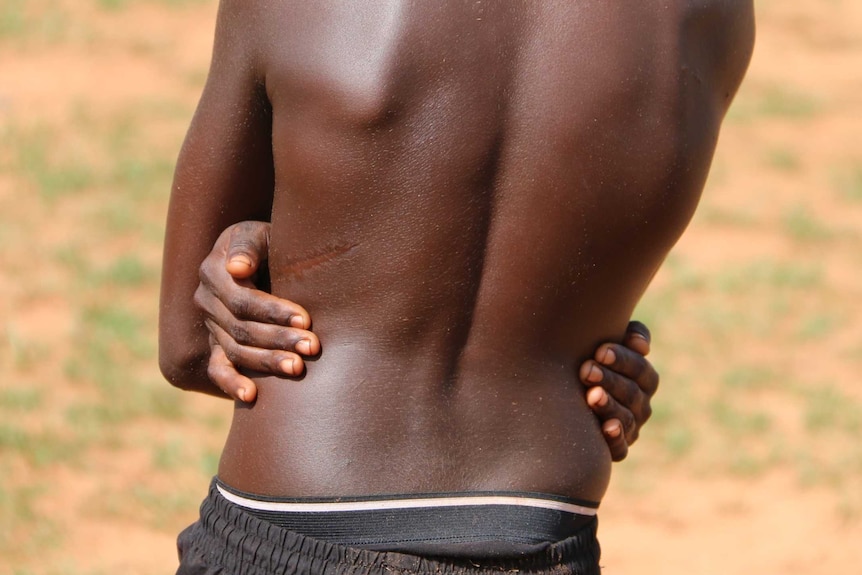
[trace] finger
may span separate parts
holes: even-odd
[[[301,375],[304,369],[304,362],[298,354],[289,351],[277,349],[265,349],[243,345],[238,343],[216,324],[207,320],[207,327],[216,339],[224,354],[233,365],[264,373],[279,375],[296,376]]]
[[[289,351],[309,356],[318,354],[321,348],[319,339],[316,334],[307,330],[273,324],[239,320],[219,301],[212,301],[207,306],[207,326],[216,325],[238,344],[270,350]],[[222,344],[226,343],[222,337]]]
[[[293,302],[273,296],[257,289],[248,278],[238,279],[231,276],[226,269],[229,249],[245,252],[254,268],[266,257],[268,239],[264,242],[260,238],[268,238],[269,223],[261,222],[242,222],[230,227],[221,234],[213,249],[204,260],[199,269],[200,284],[195,295],[195,301],[199,308],[212,317],[211,310],[217,301],[223,303],[234,317],[267,323],[274,323],[307,329],[311,326],[310,315],[303,307]]]
[[[241,279],[249,278],[259,269],[261,262],[268,259],[270,226],[268,222],[250,221],[243,221],[228,227],[228,245],[226,249],[226,257],[225,268],[234,278]]]
[[[650,351],[651,339],[651,335],[649,330],[643,323],[636,321],[631,321],[628,325],[625,336],[622,344],[643,356],[648,355]]]
[[[619,402],[603,388],[598,385],[589,389],[586,396],[587,403],[604,427],[613,421],[617,422],[611,428],[615,429],[619,426],[626,441],[631,444],[638,436],[638,425],[632,412]]]
[[[587,403],[602,423],[617,419],[623,427],[623,433],[628,444],[632,444],[638,438],[640,427],[651,417],[651,408],[648,396],[640,390],[634,382],[617,374],[594,365],[589,367],[589,377],[585,380],[585,385],[592,386],[588,390],[586,397]],[[600,378],[595,376],[597,372],[601,374]]]
[[[594,358],[607,369],[635,382],[640,389],[650,397],[654,394],[658,386],[659,380],[658,374],[650,362],[642,355],[620,344],[605,343],[598,347]]]
[[[618,420],[614,419],[605,422],[602,426],[602,432],[611,453],[613,462],[618,462],[624,460],[628,454],[629,444],[624,433],[622,433],[622,425]]]
[[[619,436],[626,447],[637,441],[640,430],[640,426],[636,420],[633,413],[617,401],[601,387],[592,387],[587,393],[587,403],[602,425],[602,432],[612,450],[619,452],[621,448],[610,446],[611,440],[615,440]]]
[[[215,338],[211,336],[210,341],[211,351],[207,371],[210,380],[229,396],[233,399],[249,403],[255,401],[257,390],[255,383],[247,377],[239,373],[227,357]]]
[[[594,387],[587,390],[587,403],[596,415],[601,424],[603,436],[611,453],[613,461],[620,461],[627,456],[629,443],[625,427],[621,419],[627,419],[631,422],[633,421],[632,414],[620,406],[600,387]],[[630,422],[630,427],[637,428],[634,424]]]
[[[220,272],[224,277],[220,279],[216,276],[210,275],[213,270],[208,266],[202,265],[200,271],[201,281],[194,295],[194,302],[205,314],[226,328],[233,328],[244,320],[308,330],[311,326],[311,317],[307,310],[294,302],[274,296],[265,292],[240,286],[227,274]]]

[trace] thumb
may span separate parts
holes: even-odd
[[[233,277],[237,279],[248,279],[256,273],[261,263],[268,258],[270,224],[266,222],[252,221],[244,221],[229,227],[229,243],[226,250],[226,270]]]

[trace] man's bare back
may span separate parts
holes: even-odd
[[[602,341],[621,336],[639,296],[692,215],[705,179],[720,123],[749,60],[753,30],[750,2],[673,2],[669,4],[561,3],[337,3],[295,2],[249,7],[249,3],[223,1],[211,75],[178,167],[166,248],[179,273],[165,284],[166,331],[178,340],[203,337],[184,311],[197,279],[194,272],[220,230],[237,220],[272,215],[270,264],[273,293],[304,303],[326,348],[299,384],[261,375],[257,403],[238,407],[219,471],[220,479],[242,491],[269,495],[324,496],[473,491],[527,491],[600,501],[609,480],[610,459],[598,426],[579,392],[574,368]]]

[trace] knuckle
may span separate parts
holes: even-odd
[[[651,396],[656,393],[660,382],[660,377],[657,371],[652,368],[645,378],[644,392],[645,390],[649,396]]]
[[[227,297],[224,303],[234,316],[243,318],[247,316],[249,311],[249,302],[242,292],[234,293]]]
[[[625,440],[621,440],[616,442],[612,450],[612,457],[613,461],[618,462],[623,460],[627,457],[628,451],[628,446]]]
[[[616,355],[616,360],[610,368],[620,375],[629,379],[639,379],[646,368],[647,361],[643,356],[621,344],[612,344],[611,348]]]
[[[223,351],[225,356],[230,363],[235,365],[238,364],[242,364],[243,360],[243,357],[241,352],[236,344],[232,342],[225,342],[222,346]]]
[[[628,437],[629,433],[637,430],[637,424],[635,418],[632,412],[626,410],[620,414],[620,417],[624,430],[626,430],[626,436]]]
[[[202,284],[199,284],[193,295],[193,302],[196,307],[201,310],[207,311],[207,302],[206,291]]]
[[[225,393],[229,394],[229,378],[224,366],[210,362],[207,367],[206,373],[210,380]]]
[[[642,407],[640,411],[642,415],[640,422],[642,424],[649,420],[651,416],[653,411],[651,405],[647,402],[645,402]]]
[[[622,386],[622,400],[627,408],[631,409],[637,406],[641,401],[643,394],[639,387],[632,382],[626,382],[626,384]]]
[[[277,301],[265,300],[261,307],[261,313],[266,323],[277,324],[282,323],[285,319],[289,320],[289,314],[286,319],[281,307]]]
[[[214,282],[213,282],[212,278],[215,274],[215,268],[211,253],[203,260],[198,269],[198,277],[200,282],[208,286],[212,286]]]
[[[298,342],[303,339],[302,334],[293,329],[287,328],[281,330],[280,338],[282,341],[282,346],[286,349],[294,349]]]
[[[630,376],[636,380],[641,380],[648,371],[649,364],[645,357],[639,354],[632,352],[628,352],[625,357],[627,358],[626,369]]]
[[[243,322],[237,322],[232,325],[231,326],[229,331],[231,336],[236,343],[243,344],[248,344],[252,339],[252,335],[250,330]],[[235,343],[230,344],[231,348],[235,347]]]
[[[279,356],[271,353],[267,353],[263,359],[262,364],[266,371],[270,373],[277,373],[281,372],[280,364],[284,356]]]

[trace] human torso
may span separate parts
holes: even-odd
[[[431,2],[370,4],[300,2],[274,9],[264,20],[266,91],[272,106],[275,181],[270,262],[273,293],[301,303],[310,313],[324,349],[300,380],[260,376],[258,402],[237,408],[219,473],[224,481],[245,491],[276,495],[311,496],[480,491],[529,491],[599,501],[608,485],[611,461],[597,422],[585,404],[576,369],[599,342],[620,337],[640,295],[693,213],[705,178],[724,104],[710,70],[683,49],[682,14],[604,2],[564,3]]]

